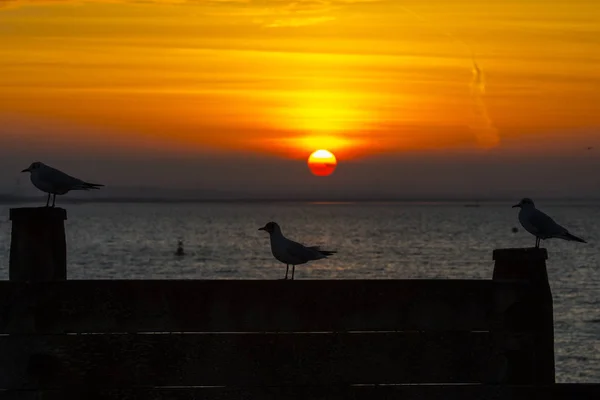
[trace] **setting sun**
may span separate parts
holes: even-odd
[[[337,166],[337,159],[330,151],[321,149],[314,152],[309,156],[308,161],[308,166],[313,175],[318,176],[328,176],[332,174],[335,170]]]

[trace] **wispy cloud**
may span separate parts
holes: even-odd
[[[150,4],[154,3],[159,4],[185,4],[208,5],[241,5],[261,7],[273,9],[285,9],[299,12],[320,10],[336,6],[356,4],[381,2],[383,0],[0,0],[0,5],[47,5],[65,3],[125,3]]]
[[[249,0],[249,1],[236,7],[230,7],[222,11],[232,16],[235,15],[240,16],[242,15],[254,17],[253,22],[266,28],[273,28],[296,27],[325,23],[331,21],[336,20],[341,9],[355,4],[368,3],[379,3],[383,0],[298,0],[294,1],[284,0]],[[222,0],[226,2],[229,0]]]
[[[319,17],[311,17],[295,18],[291,18],[277,19],[271,22],[264,23],[263,26],[269,28],[292,27],[297,27],[302,26],[313,25],[330,21],[335,19],[335,17],[327,16],[321,16]]]
[[[48,5],[75,3],[137,3],[141,4],[145,3],[178,4],[188,3],[191,0],[0,0],[0,6],[7,6]],[[219,2],[219,0],[206,0],[207,3],[212,2]],[[223,0],[222,1],[233,2],[236,0]]]
[[[335,20],[337,11],[351,5],[383,2],[381,0],[240,0],[0,0],[0,7],[32,6],[64,4],[104,3],[192,5],[200,7],[203,15],[214,17],[237,18],[251,19],[252,23],[268,28],[297,27],[324,23]]]

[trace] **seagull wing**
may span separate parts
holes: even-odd
[[[535,228],[540,236],[551,237],[564,234],[568,231],[565,228],[558,224],[550,217],[541,211],[536,209],[529,215],[528,221]]]
[[[72,176],[52,167],[46,166],[40,172],[40,178],[45,181],[50,182],[53,186],[61,191],[78,190],[83,190],[96,189],[102,185],[88,183]]]
[[[301,244],[288,239],[288,241],[286,249],[287,253],[302,263],[306,263],[308,261],[315,260],[325,257],[318,251],[314,249],[316,248],[307,247]]]

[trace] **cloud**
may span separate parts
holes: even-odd
[[[0,0],[0,7],[5,6],[47,5],[77,3],[155,3],[180,4],[190,2],[190,0]],[[208,2],[214,2],[219,0],[208,0]],[[234,0],[226,0],[230,2]]]
[[[383,0],[257,0],[0,0],[0,7],[9,7],[38,5],[98,3],[160,4],[187,5],[196,5],[203,8],[200,12],[206,16],[215,17],[238,18],[246,20],[250,18],[251,23],[267,28],[274,28],[297,27],[320,24],[335,20],[337,11],[343,8],[358,4],[377,3]]]
[[[330,21],[335,19],[334,17],[322,16],[321,17],[303,18],[296,18],[278,19],[268,23],[264,24],[264,26],[269,28],[290,27],[297,27],[302,26],[313,25]]]
[[[247,3],[251,0],[0,0],[0,7],[36,5],[36,6],[43,5],[67,4],[96,3],[123,3],[146,4],[178,4],[193,3],[202,4],[221,3],[223,4],[230,3],[234,4]]]

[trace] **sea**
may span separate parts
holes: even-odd
[[[492,251],[497,248],[532,247],[535,239],[521,228],[510,202],[489,201],[470,204],[459,202],[246,202],[150,203],[99,203],[63,204],[69,214],[66,223],[69,279],[281,279],[285,274],[285,265],[278,263],[270,253],[268,234],[258,229],[270,221],[278,221],[285,236],[299,242],[339,251],[333,257],[297,267],[295,279],[491,279],[493,270]],[[548,272],[554,299],[556,370],[558,382],[600,382],[600,202],[578,202],[553,200],[535,204],[572,233],[588,240],[587,244],[548,239],[542,243],[549,253]],[[0,207],[0,279],[8,279],[11,224],[8,209],[33,204],[5,204]],[[183,241],[186,256],[175,256],[178,239]]]

